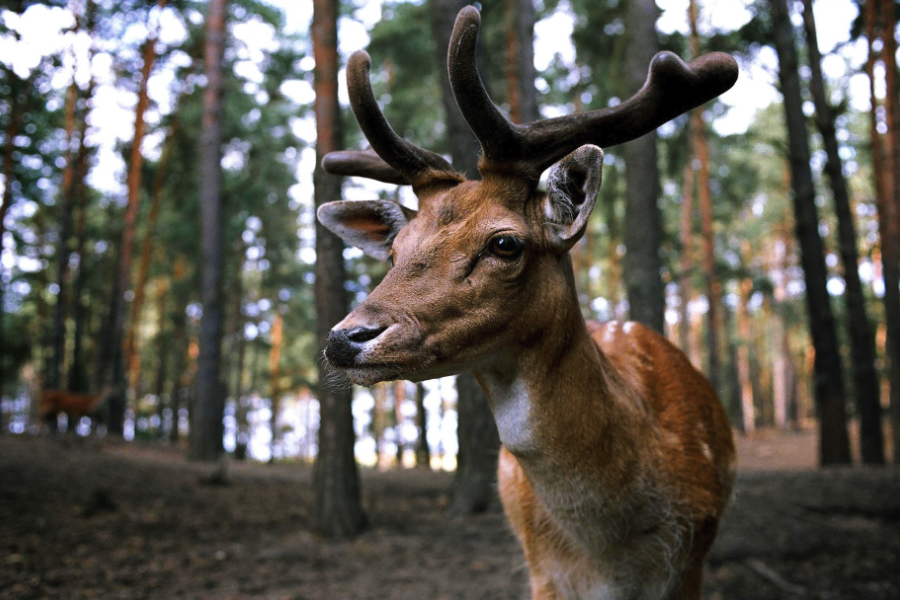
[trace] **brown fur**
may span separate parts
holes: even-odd
[[[66,414],[71,422],[76,419],[92,414],[105,398],[105,393],[91,394],[75,393],[63,390],[51,390],[42,391],[39,407],[40,415],[45,418],[62,413]]]

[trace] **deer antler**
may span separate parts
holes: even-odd
[[[366,51],[356,51],[349,60],[347,67],[348,89],[352,110],[372,149],[363,151],[343,151],[329,153],[323,160],[323,168],[330,173],[341,175],[358,175],[390,183],[411,184],[414,188],[428,185],[440,181],[459,183],[464,179],[462,175],[456,173],[450,164],[438,154],[416,146],[397,135],[386,120],[375,99],[371,86],[369,76],[371,61]]]
[[[645,84],[634,96],[614,107],[518,125],[509,121],[491,101],[478,72],[475,59],[477,36],[481,20],[477,8],[468,5],[459,12],[452,35],[448,55],[448,67],[451,85],[457,103],[470,128],[481,144],[484,154],[479,166],[481,171],[516,171],[534,179],[539,178],[542,171],[583,144],[609,147],[632,140],[651,131],[670,120],[716,97],[727,90],[735,83],[738,73],[737,64],[731,56],[717,52],[704,55],[686,64],[672,52],[661,52],[653,58]]]

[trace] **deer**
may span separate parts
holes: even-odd
[[[94,414],[98,407],[104,402],[112,389],[105,389],[99,393],[91,394],[70,392],[65,390],[48,389],[41,392],[38,412],[42,420],[55,422],[58,414],[62,413],[66,414],[69,420],[68,430],[73,432],[78,419],[82,417]]]
[[[447,160],[396,135],[376,102],[369,78],[371,59],[364,50],[352,54],[346,68],[351,108],[371,148],[328,153],[321,166],[330,173],[410,186],[418,199],[417,211],[392,200],[336,201],[322,204],[316,214],[322,224],[349,244],[392,265],[379,285],[328,334],[323,355],[332,367],[358,386],[396,379],[420,381],[471,371],[490,404],[502,444],[498,465],[498,488],[505,515],[525,554],[533,599],[683,600],[700,598],[703,564],[730,496],[735,474],[735,451],[730,424],[713,388],[681,351],[652,329],[635,322],[586,322],[579,306],[569,251],[584,233],[601,185],[604,147],[627,142],[720,95],[736,82],[738,69],[731,55],[709,53],[686,63],[668,51],[653,57],[645,84],[635,95],[617,106],[519,125],[509,121],[489,97],[474,61],[481,14],[471,5],[458,12],[449,48],[447,65],[455,101],[480,145],[479,180],[466,180]],[[549,168],[545,192],[538,187],[542,173]]]

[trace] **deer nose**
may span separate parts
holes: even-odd
[[[334,329],[328,334],[325,355],[334,366],[341,368],[348,368],[354,366],[356,357],[362,350],[366,343],[376,338],[387,329],[387,326],[360,326],[347,329]]]

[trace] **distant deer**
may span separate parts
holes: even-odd
[[[412,186],[419,200],[418,212],[391,201],[332,202],[319,207],[318,218],[327,228],[370,255],[394,263],[381,284],[329,334],[325,357],[360,386],[397,378],[419,381],[472,370],[489,400],[503,445],[499,461],[499,488],[505,512],[525,551],[534,599],[699,599],[703,564],[729,498],[734,477],[735,452],[729,423],[712,387],[681,352],[656,332],[634,322],[585,323],[579,307],[569,251],[583,234],[600,189],[603,152],[593,144],[610,146],[634,139],[731,88],[738,70],[731,56],[714,52],[686,64],[671,53],[659,53],[652,61],[646,83],[634,97],[612,108],[519,125],[510,123],[490,100],[476,68],[475,51],[481,16],[469,6],[459,13],[450,43],[448,65],[453,92],[460,109],[482,147],[481,181],[468,181],[443,158],[396,136],[378,107],[369,82],[370,56],[356,52],[347,65],[351,107],[373,150],[334,152],[324,158],[326,171]],[[541,173],[553,164],[545,193],[537,189]]]
[[[99,393],[94,394],[76,393],[63,390],[50,389],[41,391],[39,406],[39,413],[42,421],[55,420],[60,413],[66,414],[68,418],[68,430],[73,432],[78,420],[82,417],[92,415],[109,395],[110,389],[105,389]]]

